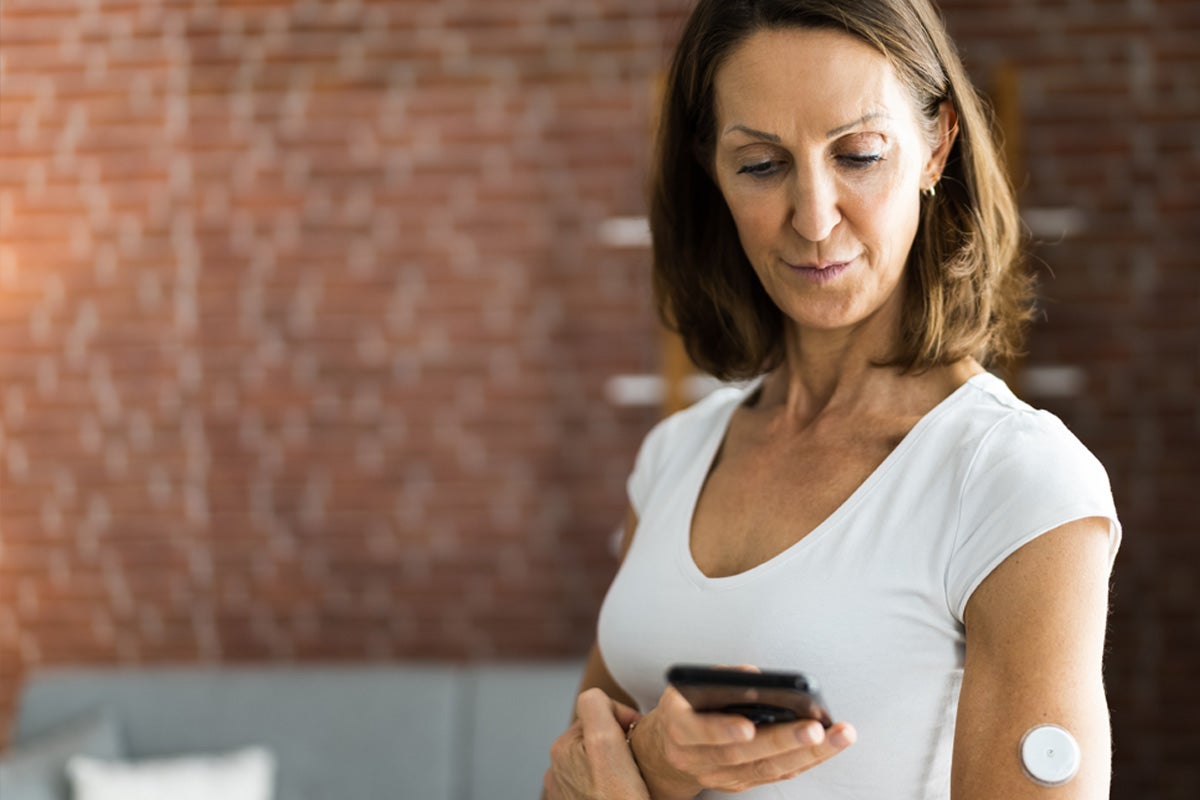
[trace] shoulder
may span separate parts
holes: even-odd
[[[983,373],[973,377],[923,420],[912,437],[921,443],[913,449],[913,457],[920,459],[935,481],[959,487],[959,502],[975,499],[986,502],[994,495],[1036,485],[1052,474],[1074,475],[1098,491],[1108,491],[1107,474],[1098,460],[1058,417],[1049,412],[1037,409],[1016,397],[1004,382],[994,375]]]
[[[627,485],[630,500],[639,516],[662,481],[690,465],[709,444],[712,437],[720,435],[733,412],[754,388],[752,384],[744,387],[728,386],[718,389],[690,407],[666,418],[655,425],[643,440]]]
[[[754,383],[744,386],[722,386],[689,407],[666,417],[654,426],[644,439],[642,450],[645,455],[660,457],[666,453],[694,450],[702,446],[707,439],[719,430],[723,430],[734,411],[749,395],[758,384]]]
[[[972,488],[994,492],[1027,490],[1034,491],[1048,479],[1055,485],[1068,482],[1094,492],[1109,492],[1109,481],[1103,465],[1058,417],[1048,411],[1037,409],[1016,397],[1001,380],[992,376],[984,376],[971,384],[973,394],[967,412],[977,424],[977,434],[964,482],[964,493],[969,494]]]
[[[962,620],[967,601],[980,582],[1007,557],[1044,534],[1070,522],[1087,518],[1108,519],[1110,568],[1120,542],[1121,532],[1107,474],[1100,462],[1057,416],[1019,401],[998,378],[981,375],[968,386],[970,393],[956,408],[952,428],[963,436],[956,445],[960,458],[956,475],[958,496],[951,554],[946,577],[948,604],[957,618]]]

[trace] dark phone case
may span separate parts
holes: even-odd
[[[677,665],[668,670],[667,679],[697,711],[741,714],[758,725],[806,719],[818,720],[826,729],[832,725],[832,719],[814,681],[801,673],[773,672],[760,673],[687,665]]]

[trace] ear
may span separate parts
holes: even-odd
[[[958,133],[958,116],[950,101],[943,101],[939,106],[936,125],[937,137],[937,144],[933,149],[923,171],[922,187],[928,188],[936,185],[944,171],[945,165]]]

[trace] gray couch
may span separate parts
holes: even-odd
[[[48,670],[33,675],[21,693],[12,744],[31,742],[84,713],[102,709],[116,724],[128,759],[222,752],[257,743],[272,749],[278,764],[276,800],[511,800],[537,798],[551,743],[568,722],[583,664],[574,661],[494,665],[398,665],[359,667],[146,668],[132,669],[98,668]]]

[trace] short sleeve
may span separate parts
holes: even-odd
[[[962,622],[969,597],[982,581],[1013,552],[1044,533],[1072,521],[1090,517],[1106,517],[1110,528],[1110,570],[1121,540],[1121,531],[1106,471],[1092,453],[1053,415],[1045,411],[1015,410],[997,423],[982,440],[962,485],[956,538],[946,577],[947,601],[956,618]]]
[[[669,418],[658,423],[644,438],[638,450],[633,469],[626,482],[627,495],[636,513],[641,517],[653,488],[656,477],[659,473],[665,445],[663,441],[667,434],[667,426],[672,420]]]

